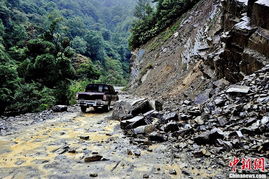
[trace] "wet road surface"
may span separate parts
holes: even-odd
[[[78,112],[70,114],[51,120],[24,128],[15,134],[7,136],[0,136],[0,178],[87,178],[91,177],[104,178],[164,178],[189,178],[185,175],[182,175],[182,169],[189,168],[186,163],[174,158],[169,149],[169,145],[165,143],[151,145],[145,148],[140,147],[131,143],[129,138],[125,136],[120,128],[119,122],[110,120],[106,118],[112,113],[89,113],[83,114]],[[193,169],[187,169],[192,174],[200,176],[199,178],[205,178],[214,174],[199,170]],[[99,155],[103,157],[100,161],[85,163],[84,158]]]

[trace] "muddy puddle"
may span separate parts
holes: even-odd
[[[22,130],[16,134],[4,137],[0,137],[0,178],[88,178],[92,176],[99,178],[141,178],[145,177],[154,178],[189,178],[182,174],[182,169],[188,170],[189,173],[198,174],[199,178],[207,178],[215,174],[189,167],[186,163],[171,157],[167,144],[160,144],[152,145],[144,149],[130,143],[130,139],[122,134],[118,121],[112,121],[105,118],[111,113],[102,114],[80,114],[76,117],[64,117],[31,126]],[[84,158],[93,155],[100,155],[104,158],[100,161],[88,163],[84,163]]]

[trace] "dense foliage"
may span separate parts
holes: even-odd
[[[134,49],[145,43],[168,27],[172,24],[182,15],[196,4],[200,0],[138,0],[135,10],[134,14],[136,18],[131,30],[132,34],[129,40],[129,44],[130,48]]]
[[[104,82],[112,84],[123,85],[127,83],[129,67],[129,63],[130,53],[128,49],[128,31],[131,25],[132,19],[132,10],[135,5],[135,0],[78,0],[74,1],[70,0],[0,0],[0,113],[17,113],[32,112],[46,109],[55,104],[67,104],[74,101],[74,96],[77,91],[82,89],[85,84],[91,82]]]

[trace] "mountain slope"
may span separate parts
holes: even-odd
[[[211,43],[218,43],[220,26],[219,23],[221,15],[220,14],[220,4],[215,2],[214,0],[205,0],[199,2],[193,9],[182,16],[175,24],[140,48],[135,51],[132,60],[132,88],[135,94],[144,95],[161,96],[163,97],[174,96],[184,92],[193,85],[200,88],[209,80],[203,77],[203,73],[200,68],[204,65],[200,56],[206,52],[216,50],[215,44],[211,45],[208,38],[210,36],[214,39],[210,39]],[[194,89],[192,93],[196,93]]]
[[[214,92],[215,88],[242,80],[244,76],[252,73],[269,63],[268,47],[269,37],[268,39],[269,30],[266,24],[269,10],[267,13],[268,6],[263,4],[258,1],[248,5],[247,0],[243,1],[235,0],[222,1],[212,0],[202,0],[193,8],[178,19],[175,24],[168,28],[163,32],[133,52],[130,91],[137,95],[150,96],[156,98],[168,99],[172,100],[176,103],[181,99],[189,98],[193,100],[197,103],[204,103]]]

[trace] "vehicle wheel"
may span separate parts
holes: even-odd
[[[87,109],[87,107],[83,106],[81,106],[81,112],[85,113]]]
[[[103,107],[103,108],[105,112],[109,112],[110,110],[110,101],[109,104]]]

